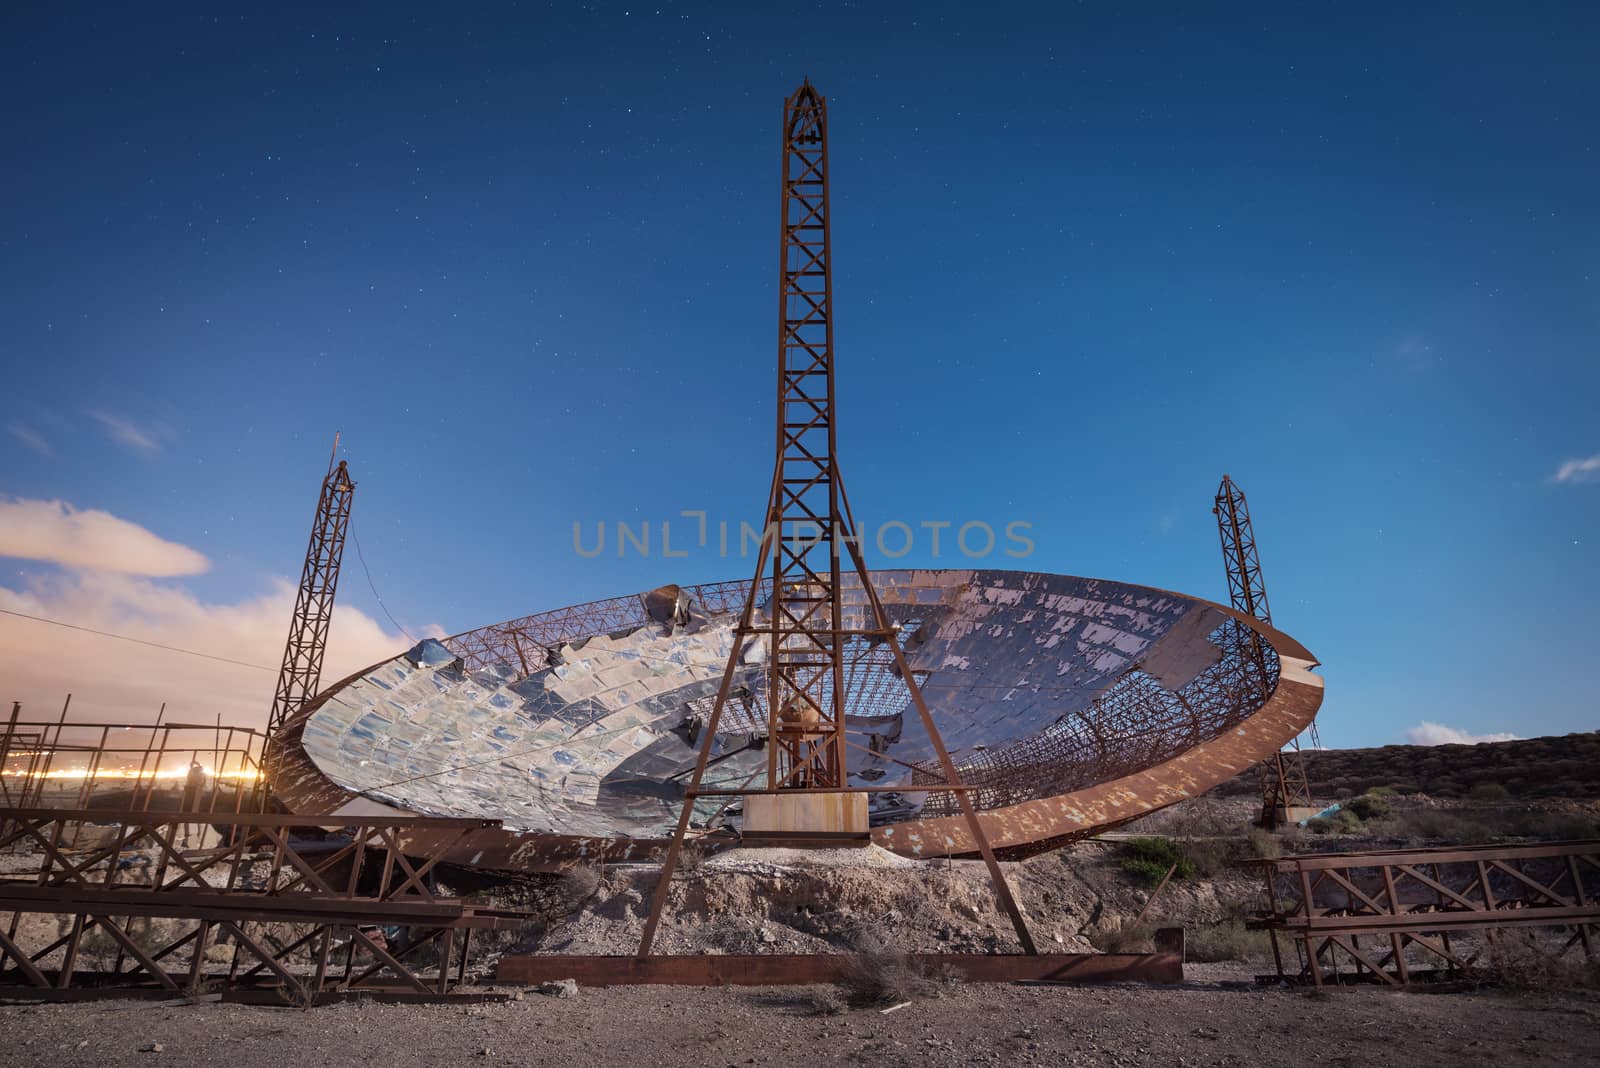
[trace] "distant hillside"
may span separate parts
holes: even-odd
[[[1332,801],[1378,787],[1390,787],[1403,794],[1421,793],[1437,797],[1464,798],[1476,787],[1503,786],[1512,798],[1600,799],[1600,733],[1590,732],[1505,742],[1430,746],[1399,745],[1360,749],[1305,751],[1307,770],[1315,799]],[[1255,793],[1258,789],[1254,770],[1216,788],[1224,796]]]

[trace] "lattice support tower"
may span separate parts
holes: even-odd
[[[270,789],[276,734],[318,691],[355,489],[344,460],[334,466],[330,458],[330,468],[321,485],[306,556],[268,722],[267,757],[264,763]]]
[[[937,754],[944,781],[916,789],[954,792],[993,880],[997,896],[1028,954],[1037,950],[999,868],[966,787],[961,784],[891,622],[871,582],[837,463],[826,99],[807,81],[785,101],[783,112],[776,455],[762,545],[722,681],[703,734],[699,756],[653,898],[638,954],[647,957],[697,799],[747,795],[746,817],[756,794],[865,794],[890,787],[853,787],[849,784],[847,723],[847,663],[864,648],[881,645],[892,653],[900,677]],[[736,672],[753,641],[767,644],[766,699],[768,756],[764,786],[755,791],[702,789],[702,782]],[[847,612],[840,589],[842,557],[847,552],[867,602]],[[771,594],[760,620],[757,597],[770,560]]]
[[[1244,492],[1226,473],[1217,490],[1213,511],[1217,519],[1232,608],[1270,625],[1272,621],[1256,540]],[[1287,747],[1257,766],[1262,799],[1261,824],[1273,827],[1293,808],[1311,808],[1313,803],[1300,740],[1297,736]],[[1271,683],[1267,653],[1258,634],[1239,625],[1234,628],[1233,651],[1243,685],[1264,693]],[[1314,723],[1309,729],[1313,745],[1319,744]]]

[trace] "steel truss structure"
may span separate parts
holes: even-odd
[[[1316,986],[1361,981],[1401,986],[1422,978],[1463,978],[1491,966],[1503,941],[1524,930],[1549,941],[1540,954],[1555,960],[1577,949],[1592,963],[1600,950],[1600,840],[1515,846],[1504,845],[1293,856],[1263,861],[1270,911],[1254,920],[1250,926],[1270,931],[1279,978]],[[1286,940],[1294,953],[1286,954],[1280,940]]]
[[[785,102],[783,125],[777,402],[777,464],[766,518],[772,564],[767,630],[771,661],[768,672],[768,785],[838,788],[845,786],[845,654],[852,637],[883,641],[883,633],[846,631],[840,594],[840,546],[855,542],[854,526],[842,507],[836,452],[826,101],[807,83]]]
[[[648,956],[698,798],[741,795],[750,791],[703,789],[703,779],[737,669],[750,640],[767,642],[766,773],[761,792],[868,792],[847,782],[847,661],[874,647],[886,649],[938,757],[943,780],[925,789],[954,792],[991,876],[997,896],[1027,954],[1037,950],[902,650],[897,629],[874,590],[837,463],[826,100],[807,80],[785,101],[783,113],[775,464],[760,552],[673,838],[669,846],[640,941],[639,957]],[[841,554],[847,550],[866,606],[847,621],[841,578]],[[771,563],[764,621],[758,622],[758,592],[769,558]]]
[[[0,876],[0,914],[12,914],[0,931],[0,987],[7,995],[65,999],[93,989],[150,989],[189,994],[271,987],[292,1003],[307,1004],[324,994],[373,990],[436,997],[463,982],[472,930],[513,927],[531,917],[515,910],[485,908],[435,891],[430,877],[438,858],[413,864],[405,844],[416,833],[465,835],[495,825],[494,821],[388,817],[326,817],[327,826],[306,829],[304,817],[254,814],[148,813],[88,809],[0,809],[0,850],[25,842],[41,856],[36,870]],[[185,848],[189,830],[197,824],[210,829],[202,848]],[[84,827],[94,831],[94,842],[69,848]],[[398,945],[379,928],[401,932]],[[54,916],[54,924],[23,921]]]
[[[355,485],[343,460],[335,467],[331,466],[321,485],[315,515],[267,728],[269,739],[317,693],[351,511]],[[272,759],[268,754],[269,786]]]
[[[1228,474],[1224,474],[1215,497],[1213,512],[1217,520],[1231,604],[1237,610],[1270,625],[1272,620],[1251,518],[1244,493]],[[1257,767],[1262,803],[1260,823],[1268,829],[1283,821],[1291,808],[1311,808],[1314,804],[1298,735],[1290,744]],[[1235,624],[1228,639],[1236,650],[1232,659],[1242,686],[1259,688],[1264,694],[1271,689],[1264,644],[1256,633]],[[1315,744],[1315,725],[1309,728]]]

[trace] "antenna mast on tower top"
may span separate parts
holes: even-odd
[[[355,485],[349,476],[346,461],[335,462],[339,440],[337,434],[327,474],[322,482],[298,592],[267,727],[267,754],[262,760],[270,790],[273,763],[269,755],[276,751],[275,734],[317,693],[348,527]]]
[[[1232,608],[1270,625],[1272,620],[1252,524],[1245,495],[1229,475],[1225,474],[1216,494],[1213,511],[1217,518]],[[1270,828],[1288,819],[1291,809],[1313,807],[1309,781],[1298,736],[1288,746],[1257,766],[1262,798],[1261,824]],[[1234,624],[1239,681],[1245,689],[1265,694],[1270,685],[1267,649],[1260,636],[1248,628]],[[1319,743],[1314,723],[1308,728],[1314,746]]]

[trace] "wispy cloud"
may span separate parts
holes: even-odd
[[[224,723],[261,727],[271,702],[273,677],[293,610],[296,587],[284,578],[274,579],[268,592],[242,600],[214,603],[171,583],[103,571],[65,571],[24,577],[20,589],[0,584],[0,608],[23,615],[0,614],[0,666],[6,681],[5,701],[22,701],[24,718],[41,719],[56,713],[68,691],[73,695],[72,710],[87,719],[148,723],[166,701],[169,721],[208,722],[219,713]],[[355,608],[344,606],[334,609],[322,680],[326,683],[401,652],[409,643]],[[193,657],[43,623],[25,616],[39,617],[263,666],[264,671]]]
[[[270,706],[273,678],[295,603],[296,587],[287,578],[274,578],[265,593],[237,601],[211,602],[162,577],[203,572],[209,561],[195,550],[160,538],[137,524],[102,511],[76,510],[60,501],[0,499],[0,554],[54,562],[60,569],[6,574],[0,586],[0,674],[6,683],[4,701],[22,701],[25,717],[38,718],[59,708],[66,693],[73,693],[73,712],[84,709],[89,719],[147,723],[166,701],[169,721],[208,722],[219,713],[225,723],[260,727]],[[345,605],[334,610],[322,679],[330,681],[399,653],[409,642],[358,610]],[[122,641],[76,628],[86,628],[256,665],[262,670]],[[423,633],[443,637],[443,629],[430,625]]]
[[[184,545],[163,539],[142,526],[100,510],[79,510],[61,500],[0,498],[0,556],[43,561],[66,567],[154,577],[199,574],[209,568],[206,556]]]
[[[88,413],[102,425],[109,437],[120,444],[146,452],[159,451],[161,447],[160,434],[156,429],[142,427],[124,418],[96,410],[92,410]]]
[[[1456,728],[1430,721],[1422,721],[1419,725],[1406,730],[1406,739],[1409,744],[1427,746],[1454,744],[1465,744],[1470,745],[1491,742],[1518,740],[1520,736],[1507,732],[1495,732],[1484,734],[1475,734]]]
[[[1552,478],[1556,483],[1580,483],[1600,481],[1600,453],[1583,459],[1569,459],[1562,463]]]
[[[53,449],[43,437],[29,427],[19,423],[8,424],[7,430],[29,448],[40,455],[49,457],[54,455]]]

